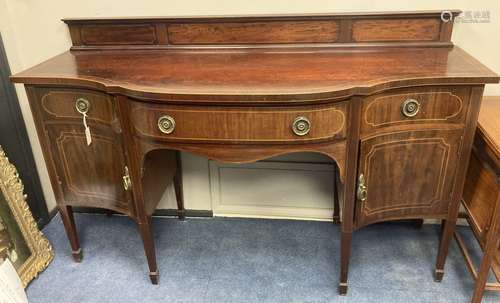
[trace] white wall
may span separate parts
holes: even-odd
[[[461,9],[465,11],[490,11],[491,22],[483,24],[456,24],[453,37],[453,41],[498,73],[500,73],[499,42],[499,31],[500,1],[496,0],[481,1],[457,0],[438,1],[434,0],[404,1],[398,0],[383,1],[363,0],[340,1],[326,0],[251,0],[220,0],[216,1],[188,0],[179,1],[163,0],[145,0],[141,1],[119,0],[93,0],[79,1],[57,0],[0,0],[0,31],[3,37],[9,62],[13,73],[23,70],[64,51],[70,47],[70,38],[65,24],[59,20],[64,17],[131,16],[217,15],[248,14],[297,13],[371,11]],[[183,155],[185,196],[186,206],[192,209],[211,209],[211,196],[208,160],[190,155]],[[24,116],[49,209],[55,206],[54,198],[24,90],[20,84],[16,86]],[[173,195],[171,189],[165,195],[160,208],[174,208]],[[488,85],[484,94],[491,95],[500,95],[500,85]],[[323,204],[322,193],[311,197],[305,204],[314,205],[316,200],[319,209]],[[298,156],[299,160],[313,160],[318,158],[309,156]]]

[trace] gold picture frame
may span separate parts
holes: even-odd
[[[1,146],[0,147],[0,199],[7,201],[7,210],[9,218],[1,218],[5,221],[15,221],[16,224],[10,224],[17,230],[18,237],[22,237],[22,246],[28,247],[24,257],[14,260],[19,263],[14,265],[25,288],[40,272],[44,270],[53,259],[54,253],[51,245],[39,229],[33,217],[26,201],[26,196],[23,191],[24,186],[14,165],[10,163]],[[3,213],[0,209],[0,217]]]

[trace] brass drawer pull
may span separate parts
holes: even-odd
[[[420,107],[420,103],[417,100],[413,99],[408,99],[404,101],[402,105],[402,114],[407,117],[413,117],[417,115],[419,111]]]
[[[304,136],[308,134],[310,130],[311,125],[310,121],[306,117],[300,116],[296,118],[295,118],[292,125],[292,130],[294,134],[300,136]]]
[[[89,107],[90,107],[90,103],[87,99],[83,98],[78,98],[76,101],[75,105],[77,112],[83,115],[88,113]]]
[[[167,134],[169,134],[173,132],[175,128],[175,121],[173,117],[166,115],[164,115],[158,119],[158,127],[161,132]]]
[[[363,173],[359,175],[358,182],[357,195],[357,199],[363,202],[367,199],[367,187],[365,183],[365,178]]]

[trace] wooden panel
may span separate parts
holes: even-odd
[[[333,164],[275,162],[266,160],[257,163],[247,164],[226,164],[210,161],[210,191],[213,214],[225,216],[238,215],[242,216],[312,218],[331,220],[333,208],[334,182],[335,170]]]
[[[155,28],[152,24],[107,24],[101,25],[96,24],[92,25],[84,25],[81,27],[80,38],[83,43],[89,45],[122,45],[127,44],[131,45],[144,44],[155,44],[157,40]]]
[[[274,22],[223,23],[185,24],[173,24],[168,26],[168,32],[169,42],[173,44],[233,44],[256,43],[292,43],[335,42],[338,37],[338,22],[334,21],[288,21],[284,22],[276,21]]]
[[[469,88],[413,88],[411,89],[404,89],[376,95],[365,99],[362,108],[362,124],[361,129],[363,134],[372,132],[378,129],[391,127],[394,131],[402,126],[420,124],[453,124],[464,125],[467,111],[470,91]],[[413,117],[408,117],[404,115],[402,111],[403,103],[409,99],[415,99],[419,104],[419,112]]]
[[[353,21],[352,29],[353,35],[353,40],[359,42],[401,41],[434,41],[439,39],[440,29],[440,25],[441,23],[439,19],[434,18],[432,19],[398,19],[390,20],[386,19],[358,20]]]
[[[458,151],[462,131],[416,131],[396,133],[374,137],[361,142],[359,172],[364,174],[367,187],[367,200],[363,202],[359,201],[357,221],[358,227],[371,223],[385,220],[409,218],[418,218],[446,216],[451,198],[457,161]]]
[[[63,204],[78,206],[97,207],[115,210],[127,214],[133,214],[132,209],[129,205],[130,201],[128,194],[124,189],[122,179],[125,163],[121,142],[114,132],[100,128],[92,128],[92,144],[87,146],[82,126],[78,125],[73,126],[55,124],[47,126],[49,140],[52,143],[50,147],[58,177],[60,181],[64,198]]]
[[[483,244],[486,239],[486,231],[490,226],[497,195],[498,191],[499,191],[496,178],[492,170],[487,168],[483,162],[478,157],[475,153],[472,153],[467,173],[467,178],[465,184],[463,195],[463,202],[473,223],[475,231],[479,241]]]
[[[125,48],[172,48],[189,45],[193,47],[200,46],[204,48],[245,44],[251,44],[255,47],[264,47],[268,44],[295,44],[300,47],[305,43],[324,43],[334,47],[343,47],[348,43],[367,46],[367,42],[375,42],[379,45],[389,45],[393,44],[404,45],[410,42],[417,42],[422,46],[451,46],[451,37],[453,22],[444,23],[441,19],[441,11],[424,11],[420,12],[383,12],[295,15],[229,16],[173,17],[104,18],[91,18],[63,19],[69,27],[74,49]],[[455,17],[460,11],[451,11]]]
[[[283,141],[296,142],[315,140],[336,139],[344,138],[346,133],[346,103],[340,103],[333,106],[287,107],[256,108],[248,107],[239,108],[223,107],[189,107],[150,105],[146,105],[139,103],[133,103],[131,114],[131,120],[137,135],[160,140],[205,141],[213,142],[217,141],[260,142],[279,142]],[[303,116],[309,119],[311,126],[309,134],[302,136],[295,135],[292,131],[292,123],[297,116]],[[166,114],[174,119],[176,124],[174,132],[168,135],[161,132],[158,128],[158,119]]]
[[[81,120],[82,116],[76,109],[76,100],[79,98],[83,98],[89,101],[89,109],[87,115],[88,122],[94,121],[109,124],[116,118],[113,104],[113,100],[109,95],[90,90],[76,89],[43,88],[38,90],[42,111],[43,109],[44,119],[46,120],[59,119],[57,120],[66,119],[72,120],[76,119]]]

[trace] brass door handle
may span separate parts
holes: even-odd
[[[300,116],[295,118],[292,124],[292,130],[295,135],[300,136],[304,136],[308,134],[310,130],[311,124],[311,122],[307,118],[303,116]]]
[[[175,128],[175,122],[174,118],[168,115],[163,115],[165,116],[161,116],[158,120],[158,127],[161,132],[167,134],[169,134],[173,132]]]
[[[361,173],[358,178],[357,198],[357,199],[363,202],[367,199],[367,187],[365,183],[365,178],[363,173]]]
[[[83,98],[78,98],[75,103],[75,105],[77,112],[83,115],[88,113],[89,107],[90,107],[90,103],[87,99]]]
[[[125,166],[125,173],[123,177],[123,186],[126,192],[127,191],[132,187],[131,177],[130,179],[129,171],[127,166]]]
[[[419,111],[420,107],[420,103],[417,100],[413,99],[409,98],[411,99],[408,99],[403,102],[401,110],[403,115],[407,117],[413,117],[417,115]]]

